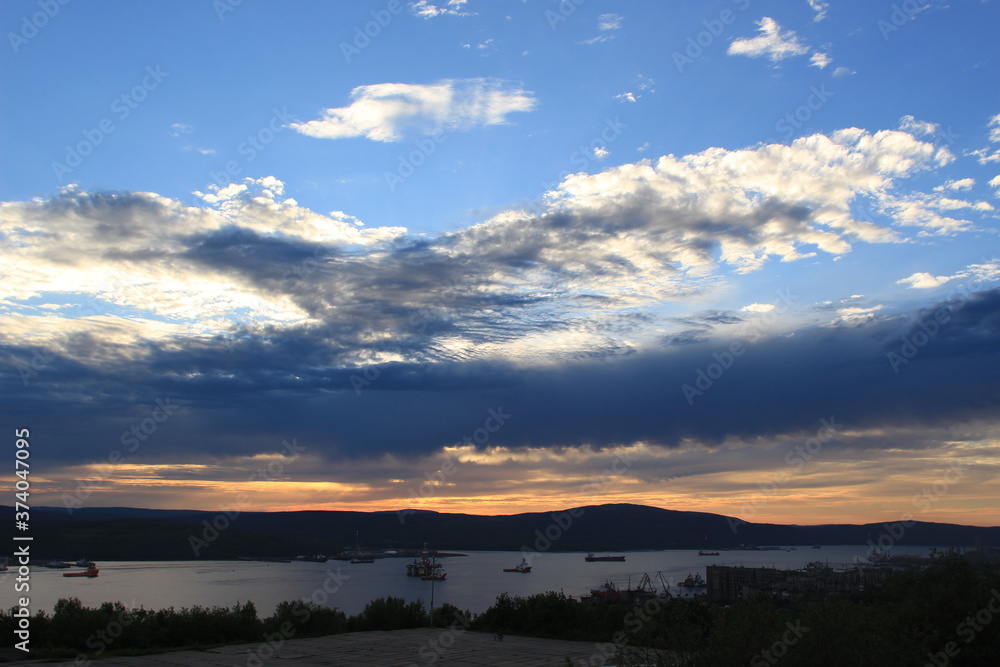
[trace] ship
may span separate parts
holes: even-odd
[[[701,588],[706,587],[706,582],[699,572],[698,573],[690,574],[678,585],[687,588]]]
[[[442,570],[439,570],[433,573],[421,576],[421,580],[440,581],[446,580],[447,573]]]
[[[329,560],[327,556],[322,554],[310,554],[308,555],[302,555],[296,556],[294,560],[298,561],[326,563]]]
[[[607,556],[596,556],[592,553],[588,553],[588,554],[585,558],[585,562],[608,562],[612,561],[617,562],[621,562],[625,561],[625,555]]]
[[[591,589],[589,596],[581,596],[581,602],[593,604],[603,602],[620,602],[622,598],[621,591],[618,590],[614,583],[609,580],[596,589]]]
[[[700,556],[718,556],[720,555],[718,551],[710,551],[700,550],[698,554]]]
[[[426,543],[423,548],[421,557],[416,559],[412,562],[407,564],[407,576],[426,578],[438,576],[442,579],[444,578],[443,570],[443,565],[432,558]]]
[[[87,570],[76,572],[71,572],[63,573],[63,577],[83,577],[92,578],[97,577],[99,573],[99,569],[95,566],[91,565]]]
[[[516,566],[512,568],[504,568],[503,571],[506,572],[530,573],[532,566],[528,564],[526,560],[522,558],[522,561]]]
[[[46,563],[42,566],[51,569],[66,569],[72,567],[71,563],[55,560]]]
[[[355,564],[370,564],[374,563],[374,558],[361,552],[359,542],[359,535],[356,530],[356,543],[355,556],[350,559],[350,563]]]

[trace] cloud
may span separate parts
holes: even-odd
[[[905,115],[900,119],[899,128],[902,131],[921,136],[932,136],[936,134],[940,131],[940,125],[935,123],[918,120],[913,115]]]
[[[616,95],[612,98],[618,100],[622,102],[626,102],[635,103],[637,100],[635,95],[631,92],[628,92]]]
[[[971,189],[975,184],[975,179],[971,178],[964,178],[962,179],[953,179],[946,181],[943,185],[937,186],[933,189],[936,191],[943,191],[947,190],[958,191],[965,191]]]
[[[914,289],[931,289],[955,280],[973,279],[977,284],[982,285],[1000,278],[1000,260],[992,259],[975,264],[971,264],[965,269],[950,276],[934,276],[925,272],[917,272],[906,278],[899,280],[896,284],[903,284]]]
[[[828,54],[819,52],[817,51],[812,54],[810,58],[810,66],[814,66],[823,69],[833,61]]]
[[[375,141],[396,142],[410,135],[431,135],[447,131],[466,130],[479,126],[503,124],[511,113],[532,111],[536,103],[533,93],[523,90],[520,85],[499,79],[444,80],[427,85],[390,83],[361,86],[352,90],[350,106],[326,109],[320,119],[290,125],[294,130],[308,136],[333,139],[363,136]]]
[[[790,30],[783,31],[778,23],[770,17],[764,17],[757,22],[759,35],[755,37],[734,40],[730,45],[727,52],[731,55],[742,55],[750,57],[766,57],[773,62],[778,62],[789,57],[803,55],[809,52],[809,48],[802,44],[795,32]]]
[[[871,359],[870,379],[880,377],[879,348],[910,325],[875,312],[844,312],[865,326],[803,328],[783,342],[766,328],[742,334],[751,317],[773,315],[754,304],[739,313],[707,312],[678,321],[664,317],[663,306],[717,295],[737,275],[756,271],[771,261],[842,255],[858,243],[894,243],[924,229],[917,218],[892,219],[893,207],[929,208],[945,200],[902,190],[899,182],[948,162],[944,150],[903,132],[848,129],[779,144],[657,158],[567,177],[532,209],[506,211],[470,227],[435,236],[415,236],[400,228],[368,227],[346,213],[316,214],[285,195],[282,181],[269,177],[208,190],[197,207],[151,193],[101,193],[69,188],[53,198],[0,205],[0,329],[10,369],[44,350],[45,370],[25,386],[17,374],[7,374],[5,390],[27,420],[53,410],[65,416],[65,449],[52,454],[86,458],[144,416],[144,405],[170,395],[184,408],[161,432],[171,451],[187,451],[209,438],[222,456],[263,450],[283,431],[307,437],[328,456],[358,455],[360,441],[371,451],[410,453],[434,451],[478,425],[455,424],[454,415],[477,415],[488,407],[518,408],[501,444],[520,447],[605,446],[644,439],[673,446],[688,435],[716,442],[727,433],[784,433],[806,424],[786,417],[768,425],[773,409],[757,418],[735,404],[747,382],[806,386],[805,372],[845,366],[847,358]],[[680,389],[728,335],[763,341],[728,388],[712,392],[711,412],[689,411]],[[821,399],[801,404],[816,414],[851,404],[839,379]],[[855,219],[851,208],[860,196],[886,205],[885,224]],[[664,421],[661,407],[664,400],[679,402],[677,417]],[[68,429],[87,422],[86,446]],[[934,349],[962,355],[939,335]],[[713,427],[716,408],[736,410]],[[674,355],[680,344],[693,355]]]
[[[416,0],[418,1],[409,3],[409,7],[412,13],[420,18],[427,19],[435,18],[441,16],[470,16],[476,14],[462,11],[469,0],[447,0],[447,4],[438,6],[430,3],[430,0]]]
[[[970,156],[976,157],[979,163],[983,165],[1000,162],[1000,150],[992,150],[989,147],[967,152]],[[991,143],[1000,143],[1000,113],[990,118],[987,124],[987,129],[989,130],[988,139]]]
[[[856,72],[847,67],[838,67],[833,71],[833,76],[838,78],[843,76],[856,74]]]
[[[598,29],[601,33],[596,36],[583,42],[585,44],[593,44],[602,43],[614,38],[613,32],[620,29],[624,19],[621,15],[614,13],[608,13],[598,16]]]
[[[808,3],[811,9],[817,13],[814,18],[814,22],[819,22],[823,20],[827,17],[827,12],[829,5],[821,0],[808,0]]]
[[[943,276],[934,276],[925,272],[917,272],[906,278],[897,281],[897,284],[904,284],[915,289],[927,289],[937,287],[951,280],[951,277]]]
[[[612,31],[620,29],[623,19],[621,15],[614,13],[607,13],[599,16],[598,19],[598,29],[602,31]]]
[[[193,126],[180,122],[171,124],[171,137],[179,137],[184,135],[191,134],[194,130]]]

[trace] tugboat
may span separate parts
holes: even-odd
[[[528,564],[526,560],[522,558],[522,560],[516,567],[512,568],[504,568],[503,571],[506,572],[530,573],[532,566]]]
[[[585,558],[585,562],[608,562],[612,561],[617,562],[621,562],[625,561],[625,555],[609,556],[595,556],[591,551]]]
[[[706,583],[700,573],[693,573],[695,574],[690,574],[678,585],[687,588],[701,588],[706,587]]]
[[[407,564],[407,576],[425,578],[439,576],[440,579],[444,579],[444,575],[442,571],[443,565],[430,557],[430,552],[425,542],[421,557]]]
[[[63,577],[83,577],[92,578],[97,577],[99,573],[99,569],[95,565],[91,564],[91,565],[87,570],[79,572],[71,572],[63,573]]]
[[[446,580],[447,573],[439,569],[434,573],[421,576],[421,580],[440,581]]]

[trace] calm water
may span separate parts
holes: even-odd
[[[157,609],[166,607],[227,606],[251,599],[261,616],[269,616],[280,601],[313,597],[324,604],[322,588],[338,589],[328,595],[324,603],[354,615],[370,600],[389,595],[430,602],[431,582],[405,576],[406,558],[390,558],[370,564],[292,562],[288,564],[233,561],[203,563],[189,562],[99,562],[100,576],[94,579],[62,577],[63,571],[33,566],[31,576],[31,608],[51,611],[58,598],[76,596],[87,606],[96,606],[105,601],[122,601],[125,605]],[[622,588],[636,584],[643,573],[649,573],[660,588],[659,571],[675,595],[690,592],[675,585],[693,571],[705,575],[706,564],[790,567],[801,567],[808,561],[821,560],[832,564],[851,563],[854,557],[866,557],[866,546],[834,546],[815,549],[800,547],[794,551],[723,551],[719,557],[699,557],[696,551],[682,550],[626,552],[626,562],[584,562],[584,553],[548,553],[535,556],[530,574],[504,573],[502,568],[515,566],[521,559],[520,552],[466,552],[468,556],[443,559],[448,580],[434,583],[434,606],[447,602],[476,613],[486,610],[502,592],[523,596],[555,589],[571,596],[584,595],[609,579]],[[14,575],[9,571],[0,575],[0,609],[15,606]],[[928,554],[927,547],[897,547],[892,553]]]

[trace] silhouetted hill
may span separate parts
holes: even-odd
[[[255,556],[292,555],[311,552],[331,553],[354,544],[355,532],[360,533],[363,546],[370,548],[418,548],[426,542],[436,549],[500,550],[609,551],[735,547],[741,545],[818,545],[878,543],[882,536],[883,545],[972,546],[979,540],[985,546],[1000,546],[1000,528],[917,522],[908,527],[886,524],[804,526],[748,523],[721,515],[670,510],[637,505],[620,504],[582,507],[566,511],[492,516],[415,511],[391,512],[305,511],[287,512],[244,512],[232,519],[219,512],[125,508],[79,508],[69,514],[64,508],[32,508],[32,531],[35,554],[64,558],[78,554],[94,559],[193,559],[192,537],[208,542],[198,557],[222,560],[240,555]],[[211,540],[215,526],[229,526]],[[9,516],[14,509],[4,507]]]

